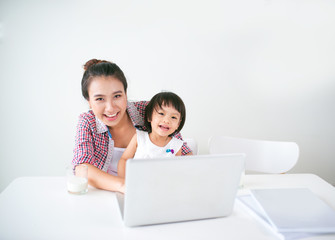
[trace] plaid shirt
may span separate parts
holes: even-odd
[[[81,114],[79,117],[79,121],[77,127],[73,161],[72,161],[75,165],[84,163],[88,163],[106,172],[111,161],[114,147],[114,141],[109,142],[108,130],[107,126],[95,116],[91,110],[86,113]],[[145,108],[148,102],[146,101],[140,101],[138,102],[128,102],[127,111],[133,124],[137,129],[146,130],[144,126],[144,114]],[[182,155],[184,155],[191,152],[190,148],[184,143],[182,147]],[[175,137],[182,140],[181,134],[176,132]]]

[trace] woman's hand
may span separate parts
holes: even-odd
[[[111,175],[105,172],[90,164],[86,163],[84,164],[89,167],[88,168],[88,184],[92,186],[100,189],[124,193],[125,189],[125,179],[121,177]]]
[[[123,181],[123,184],[121,185],[119,193],[120,192],[124,194],[125,193],[125,182]],[[124,180],[124,179],[123,179]]]

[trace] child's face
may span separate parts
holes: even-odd
[[[162,108],[156,107],[153,112],[151,121],[149,120],[151,124],[152,130],[152,132],[157,134],[161,136],[168,136],[173,133],[178,129],[181,119],[180,113],[173,107],[171,106],[162,106]]]
[[[123,84],[117,79],[113,77],[106,77],[103,76],[99,77],[95,77],[91,82],[88,89],[89,97],[88,104],[89,102],[90,107],[96,116],[106,125],[112,127],[117,126],[126,114],[127,100],[127,96],[124,90]]]

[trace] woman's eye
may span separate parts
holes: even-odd
[[[114,98],[119,98],[123,95],[115,95]]]
[[[102,101],[104,99],[102,98],[96,98],[96,101]]]

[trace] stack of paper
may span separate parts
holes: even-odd
[[[251,190],[251,195],[238,196],[238,198],[250,213],[267,226],[281,234],[287,239],[297,239],[313,235],[326,234],[335,233],[335,210],[328,205],[314,194],[308,188],[287,188],[283,189],[255,189]]]

